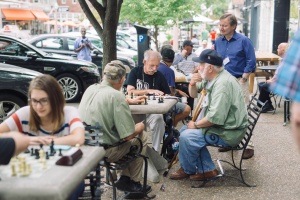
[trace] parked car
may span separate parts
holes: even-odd
[[[0,63],[0,123],[14,113],[15,111],[24,106],[27,105],[28,100],[27,94],[30,81],[35,77],[42,74],[41,73],[31,70],[11,65]]]
[[[34,37],[26,41],[36,47],[41,49],[46,52],[72,56],[75,58],[77,55],[74,51],[74,43],[78,36],[78,34],[77,34],[71,33],[73,34],[45,34]],[[94,47],[95,47],[91,53],[92,58],[92,62],[97,65],[99,69],[99,73],[102,74],[102,67],[103,56],[102,49],[103,45],[101,40],[99,40],[99,37],[93,36],[88,36],[89,39],[92,43]],[[131,68],[135,67],[136,65],[135,61],[128,57],[120,56],[118,54],[117,59],[119,60],[130,67]]]
[[[129,57],[137,63],[137,52],[136,50],[126,49],[122,47],[117,44],[116,49],[117,47],[117,56]],[[103,42],[100,37],[99,37],[97,33],[92,33],[89,31],[88,30],[86,36],[89,38],[93,38],[91,42],[92,42],[92,44],[98,47],[103,53]],[[73,36],[77,37],[81,36],[81,33],[79,32],[70,32],[66,33],[62,33],[62,35]],[[117,36],[116,39],[118,38]]]
[[[51,53],[47,53],[37,48],[30,44],[16,38],[9,36],[0,35],[0,62],[10,64],[29,69],[37,71],[44,74],[48,74],[54,76],[63,87],[65,97],[67,102],[75,101],[75,100],[79,99],[87,87],[91,85],[100,81],[100,75],[97,66],[91,62],[79,60],[69,56],[65,56]]]

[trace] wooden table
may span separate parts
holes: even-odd
[[[2,180],[0,180],[0,199],[19,200],[30,200],[34,199],[53,200],[63,200],[67,199],[80,183],[105,155],[105,151],[102,147],[98,147],[82,146],[80,148],[83,153],[83,157],[72,166],[48,165],[49,169],[47,169],[38,176],[35,176],[35,170],[32,166],[32,171],[30,176],[26,177],[10,177],[11,175],[6,176],[2,175]],[[12,168],[8,165],[6,166],[1,166],[0,169],[1,170],[5,171],[4,167]],[[39,162],[38,160],[35,162]]]
[[[273,76],[275,71],[277,70],[278,66],[279,65],[271,65],[267,66],[261,66],[257,67],[258,69],[263,70],[268,73],[272,76]]]
[[[278,64],[278,63],[281,58],[281,57],[273,53],[269,52],[256,51],[255,54],[256,56],[257,66],[269,65],[273,65]],[[254,81],[254,77],[259,75],[261,72],[259,70],[257,71],[258,68],[257,67],[255,73],[251,73],[249,79],[249,87],[250,93],[253,93]]]

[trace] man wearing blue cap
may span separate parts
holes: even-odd
[[[234,77],[222,67],[223,59],[215,50],[206,49],[197,57],[193,58],[194,62],[201,63],[197,66],[198,70],[198,73],[193,74],[189,87],[189,92],[192,97],[197,97],[198,91],[205,88],[207,93],[201,104],[202,109],[195,122],[191,121],[185,126],[181,130],[179,141],[179,158],[181,168],[170,175],[170,179],[183,179],[188,177],[192,180],[201,180],[219,175],[207,149],[203,133],[209,128],[208,133],[218,134],[219,138],[218,144],[226,146],[235,146],[241,141],[245,134],[247,127],[247,113],[245,103],[243,99],[242,91],[237,79]],[[200,155],[202,160],[202,165],[200,161]],[[206,136],[206,140],[210,140]]]

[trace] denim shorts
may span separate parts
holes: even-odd
[[[187,105],[188,104],[186,104],[179,102],[177,103],[172,107],[171,112],[176,113],[174,114],[179,114],[183,112]]]

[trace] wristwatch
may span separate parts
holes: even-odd
[[[248,79],[244,77],[243,78],[242,76],[242,79],[245,83]]]

